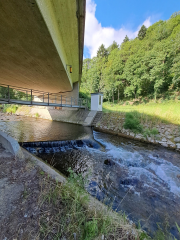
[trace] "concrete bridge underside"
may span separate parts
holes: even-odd
[[[24,88],[33,89],[53,93],[71,91],[73,90],[73,84],[79,82],[81,77],[83,56],[84,36],[85,10],[85,0],[0,0],[0,59],[0,83]],[[70,73],[68,65],[72,65],[72,73]]]

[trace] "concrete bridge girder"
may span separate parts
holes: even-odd
[[[83,50],[85,11],[85,0],[20,0],[16,1],[12,0],[0,0],[0,30],[1,34],[0,43],[1,48],[0,61],[0,83],[24,88],[35,89],[42,91],[53,93],[61,92],[72,91],[73,87],[73,83],[79,82],[82,70]],[[72,65],[73,72],[70,74],[68,65]]]

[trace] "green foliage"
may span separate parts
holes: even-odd
[[[180,228],[176,222],[176,226],[178,230],[178,231],[180,235]]]
[[[141,40],[145,37],[147,29],[143,24],[140,30],[139,29],[138,36],[139,40]]]
[[[35,113],[35,117],[38,118],[40,117],[39,113]]]
[[[165,21],[159,21],[147,28],[143,25],[139,31],[138,38],[131,40],[126,36],[120,47],[118,45],[115,41],[106,49],[103,44],[98,48],[97,56],[91,59],[85,59],[83,65],[83,71],[81,85],[81,92],[85,93],[89,95],[93,92],[104,92],[104,101],[113,101],[111,102],[119,101],[126,98],[128,100],[134,98],[136,99],[140,97],[144,98],[148,96],[155,99],[155,101],[164,93],[170,90],[175,91],[180,91],[180,50],[179,46],[180,32],[180,14],[178,12],[173,14],[169,20]]]
[[[3,112],[6,113],[14,113],[12,114],[16,113],[17,109],[18,109],[18,105],[16,105],[4,104],[3,108]]]
[[[129,41],[129,39],[127,35],[126,35],[123,41],[123,43],[125,43]]]
[[[152,129],[147,128],[143,130],[143,136],[147,138],[148,137],[157,135],[159,132],[156,128],[152,128]]]
[[[138,118],[136,118],[136,116],[132,113],[126,113],[125,118],[124,125],[122,126],[126,129],[129,129],[136,133],[141,133],[143,130],[142,125],[140,125],[140,122]]]

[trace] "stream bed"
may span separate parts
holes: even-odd
[[[125,212],[130,220],[134,221],[137,225],[140,224],[142,228],[152,235],[158,228],[158,224],[163,229],[171,232],[178,239],[178,234],[175,222],[180,226],[180,153],[165,148],[149,144],[142,143],[135,141],[104,133],[97,132],[89,128],[76,125],[39,119],[32,119],[23,118],[23,120],[5,121],[0,121],[0,129],[7,132],[21,143],[23,147],[52,165],[67,176],[68,174],[68,168],[71,167],[76,173],[89,174],[89,183],[86,190],[93,196],[107,204],[110,204],[114,210]]]

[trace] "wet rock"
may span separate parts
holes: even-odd
[[[180,144],[176,144],[177,149],[180,149]]]
[[[104,161],[105,166],[106,165],[111,166],[115,165],[115,162],[111,161],[113,160],[107,159]]]

